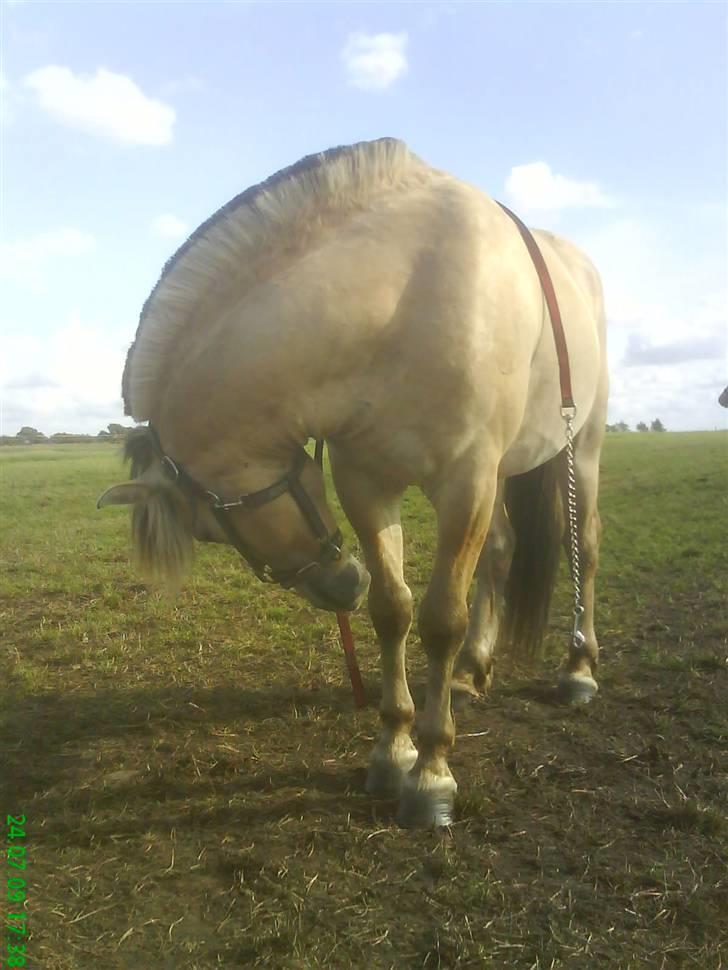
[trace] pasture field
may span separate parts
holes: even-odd
[[[458,741],[450,764],[460,785],[457,822],[447,833],[401,831],[393,824],[394,804],[371,800],[363,791],[366,763],[377,730],[378,654],[365,613],[352,618],[369,706],[355,712],[332,615],[316,613],[290,594],[261,587],[230,550],[200,547],[192,579],[173,603],[144,588],[129,563],[127,511],[94,509],[98,494],[125,475],[115,448],[90,445],[0,449],[0,612],[2,648],[1,811],[27,818],[28,967],[55,970],[248,968],[575,968],[720,968],[728,965],[728,434],[609,434],[603,455],[602,504],[604,535],[597,618],[603,654],[598,698],[586,709],[557,707],[550,689],[570,631],[569,590],[563,570],[544,656],[529,670],[502,660],[489,698],[457,715]],[[413,491],[404,509],[408,579],[417,599],[427,581],[434,527],[426,502]],[[412,636],[410,670],[415,695],[423,680],[422,650]]]

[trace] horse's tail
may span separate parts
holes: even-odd
[[[159,449],[153,431],[146,427],[134,429],[127,437],[124,447],[124,457],[131,465],[132,481],[110,488],[99,500],[99,507],[111,504],[133,504],[131,527],[134,560],[145,579],[172,592],[179,588],[190,567],[193,555],[192,514],[189,504],[180,489],[163,474]]]
[[[550,605],[558,569],[563,526],[563,516],[559,493],[559,469],[563,456],[556,457],[527,473],[510,477],[505,484],[505,506],[514,534],[515,542],[513,556],[505,588],[505,607],[501,625],[502,643],[515,653],[532,657],[540,648],[547,625]]]

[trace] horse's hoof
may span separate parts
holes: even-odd
[[[473,702],[483,700],[485,695],[492,688],[494,673],[492,663],[486,674],[478,677],[468,675],[467,677],[455,679],[451,682],[451,702],[454,711],[463,711]]]
[[[598,691],[598,684],[590,675],[582,674],[570,674],[562,677],[559,682],[558,691],[560,699],[565,703],[572,704],[589,704]]]
[[[395,799],[400,797],[406,775],[416,759],[416,752],[409,766],[401,767],[395,763],[387,761],[372,761],[368,769],[365,788],[370,796],[381,799]]]
[[[465,710],[473,703],[482,698],[483,695],[467,682],[451,682],[451,703],[453,711],[458,712]]]
[[[417,787],[417,780],[410,775],[405,780],[402,790],[397,818],[397,823],[403,828],[421,828],[425,829],[450,826],[454,820],[454,807],[457,785],[453,777],[431,777],[427,787]]]
[[[417,760],[417,750],[411,743],[411,749],[399,750],[397,760],[375,751],[370,761],[365,787],[368,794],[375,798],[388,799],[399,798],[401,793],[405,778]]]

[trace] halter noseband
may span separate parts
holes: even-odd
[[[302,575],[314,568],[325,566],[340,559],[344,537],[339,529],[329,533],[314,503],[300,482],[300,473],[306,461],[307,455],[304,449],[300,448],[292,467],[285,475],[270,485],[254,492],[242,494],[232,501],[224,501],[212,490],[206,489],[189,474],[186,470],[163,451],[156,429],[149,425],[162,465],[165,476],[185,491],[203,500],[208,505],[225,535],[261,581],[278,584],[285,588],[291,588]],[[242,537],[226,513],[236,509],[256,509],[273,501],[288,492],[296,503],[306,522],[320,542],[320,555],[303,567],[284,570],[276,570],[259,557]]]

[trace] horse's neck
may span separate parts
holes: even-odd
[[[237,464],[275,469],[278,465],[287,467],[296,448],[304,445],[311,438],[327,438],[345,426],[353,406],[346,373],[339,378],[332,364],[327,342],[320,338],[307,340],[301,332],[288,338],[281,333],[251,341],[239,340],[233,334],[218,336],[221,352],[203,370],[197,362],[172,374],[154,423],[167,430],[170,452],[184,462],[203,452],[209,456],[205,461],[212,469],[230,464],[226,456],[235,452]]]

